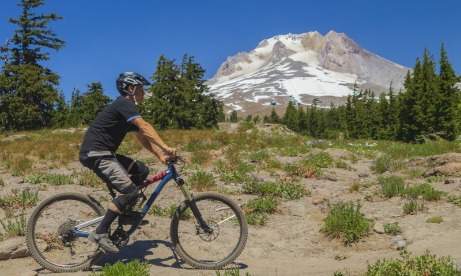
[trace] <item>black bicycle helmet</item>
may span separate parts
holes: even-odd
[[[145,78],[139,74],[134,72],[125,72],[120,74],[116,80],[117,91],[118,90],[120,94],[124,95],[125,94],[129,94],[131,93],[127,90],[128,86],[133,85],[133,86],[142,85],[150,85],[151,83]]]

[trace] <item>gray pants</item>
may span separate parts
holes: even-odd
[[[92,151],[88,152],[81,152],[79,158],[81,163],[92,170],[105,182],[107,186],[116,190],[121,193],[121,194],[114,198],[112,201],[122,213],[125,210],[126,206],[134,202],[137,198],[139,194],[137,187],[139,185],[146,179],[149,173],[149,169],[144,163],[137,161],[125,156],[116,154],[108,151]]]

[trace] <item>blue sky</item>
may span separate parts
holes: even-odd
[[[163,54],[169,59],[176,59],[179,63],[184,54],[191,55],[206,71],[205,78],[211,78],[228,56],[254,49],[261,40],[278,35],[292,33],[296,34],[317,31],[324,35],[331,30],[346,34],[364,48],[382,57],[411,68],[426,48],[433,54],[435,62],[439,60],[441,43],[445,43],[449,59],[457,75],[461,75],[461,21],[458,16],[461,11],[461,0],[384,0],[333,0],[329,1],[289,0],[282,1],[264,0],[234,0],[230,1],[210,0],[180,1],[132,0],[128,1],[110,0],[45,0],[46,4],[40,11],[47,13],[54,12],[65,18],[49,26],[58,36],[66,41],[66,46],[57,52],[50,50],[51,60],[43,64],[61,76],[60,89],[69,101],[74,86],[84,92],[90,82],[101,81],[106,94],[112,98],[116,98],[115,79],[121,71],[135,71],[149,78],[154,73],[158,57]],[[12,36],[16,26],[8,22],[8,18],[18,18],[22,10],[16,5],[20,0],[2,0],[0,12],[0,43]]]

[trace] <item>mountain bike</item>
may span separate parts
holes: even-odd
[[[213,192],[206,192],[194,196],[190,191],[176,169],[175,164],[183,162],[181,158],[176,158],[167,162],[168,167],[154,176],[144,181],[138,188],[140,192],[140,199],[137,205],[141,210],[126,212],[119,216],[116,229],[110,233],[110,238],[115,245],[119,247],[127,245],[129,238],[145,220],[143,219],[164,187],[170,180],[174,180],[184,195],[185,199],[177,208],[172,218],[170,226],[170,235],[174,252],[184,261],[193,267],[203,269],[218,269],[224,267],[234,261],[240,254],[245,246],[248,234],[248,226],[243,211],[234,201],[223,195]],[[66,192],[55,195],[41,202],[34,211],[28,221],[26,232],[27,246],[33,257],[40,265],[54,272],[71,272],[88,269],[100,257],[106,253],[97,244],[88,240],[89,233],[98,226],[103,217],[105,210],[93,196],[70,192]],[[160,181],[148,199],[145,194],[147,186]],[[109,188],[111,196],[115,197],[116,193]],[[125,231],[124,226],[130,227]]]

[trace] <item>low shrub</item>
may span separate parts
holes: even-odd
[[[443,222],[443,218],[439,216],[435,216],[437,217],[431,217],[426,219],[426,222],[429,223],[436,223],[438,224]]]
[[[272,196],[267,196],[263,197],[259,197],[248,201],[244,208],[245,209],[250,213],[274,213],[278,205],[278,201]]]
[[[157,205],[154,205],[149,209],[148,214],[151,215],[165,217],[172,218],[178,208],[178,206],[174,204],[173,204],[168,207],[164,208]],[[182,213],[181,219],[186,220],[192,217],[192,213],[189,207],[183,214]]]
[[[343,203],[345,202],[337,202],[339,203],[329,204],[329,209],[327,217],[324,220],[324,224],[321,230],[323,232],[329,237],[341,239],[344,244],[350,244],[359,240],[369,234],[369,230],[372,222],[370,219],[365,218],[364,214],[359,211],[361,207],[360,203],[354,204],[351,202]]]
[[[247,223],[250,225],[256,225],[263,226],[268,222],[269,218],[269,217],[267,214],[263,213],[249,213],[247,214],[246,215]]]
[[[376,159],[372,168],[376,173],[383,173],[391,170],[391,160],[390,156],[386,155],[381,155]]]
[[[41,172],[37,172],[26,176],[24,180],[27,183],[35,184],[42,183],[46,183],[54,185],[56,185],[73,184],[73,179],[72,177],[68,175],[58,174],[53,174]]]
[[[118,276],[122,275],[127,276],[150,276],[149,269],[150,266],[148,262],[140,262],[139,260],[135,259],[136,260],[125,263],[118,261],[114,264],[110,265],[104,265],[102,268],[102,272],[92,272],[89,276]]]
[[[431,201],[435,201],[440,199],[445,193],[441,191],[434,189],[430,184],[426,183],[418,185],[417,185],[410,187],[406,187],[403,192],[404,195],[409,197],[410,198],[417,198],[421,195],[424,200]]]
[[[307,166],[311,166],[315,168],[328,168],[333,163],[333,159],[330,154],[324,151],[323,151],[316,153],[312,153],[306,158],[302,160],[302,163]]]
[[[424,204],[422,203],[418,203],[418,201],[413,199],[411,199],[411,200],[405,203],[403,207],[403,210],[405,214],[415,214],[419,211],[422,211],[424,208]]]
[[[401,254],[402,259],[388,259],[378,260],[376,263],[368,265],[366,274],[367,276],[384,275],[461,275],[457,271],[456,265],[452,258],[448,256],[445,256],[437,259],[435,255],[431,255],[429,251],[425,251],[424,255],[412,258],[406,250],[402,250]]]
[[[271,156],[269,152],[264,150],[260,150],[262,151],[253,152],[249,154],[249,158],[251,162],[260,163],[260,162],[269,160]]]
[[[378,176],[378,181],[381,186],[381,192],[384,196],[389,198],[402,195],[402,193],[404,189],[404,180],[402,177],[396,176],[380,176],[379,178]]]
[[[211,160],[211,155],[209,150],[198,150],[192,152],[191,161],[192,164],[203,165],[204,165],[208,164]]]
[[[188,183],[189,183],[191,187],[199,191],[207,191],[215,189],[217,185],[212,174],[201,171],[198,171],[190,177]]]
[[[220,270],[216,271],[216,276],[240,276],[240,272],[238,267],[236,268],[232,268],[224,270],[223,274],[222,275]],[[243,275],[248,276],[250,276],[251,275],[247,272]]]
[[[20,192],[17,189],[13,189],[15,190],[12,190],[11,194],[4,196],[0,198],[0,207],[1,207],[7,210],[21,209],[25,209],[29,207],[32,207],[36,205],[38,201],[38,191],[33,191],[29,189],[26,189]]]
[[[446,195],[445,200],[448,202],[452,203],[457,206],[460,207],[461,207],[461,196],[451,195]]]
[[[394,235],[400,233],[401,233],[401,228],[398,223],[399,222],[393,222],[395,223],[390,223],[384,224],[384,232],[388,234]]]
[[[4,234],[0,233],[0,238],[6,237],[25,236],[26,226],[26,219],[23,213],[18,217],[20,218],[15,218],[15,221],[13,221],[9,220],[5,222],[0,220],[0,225],[1,223],[3,229],[3,233]]]

